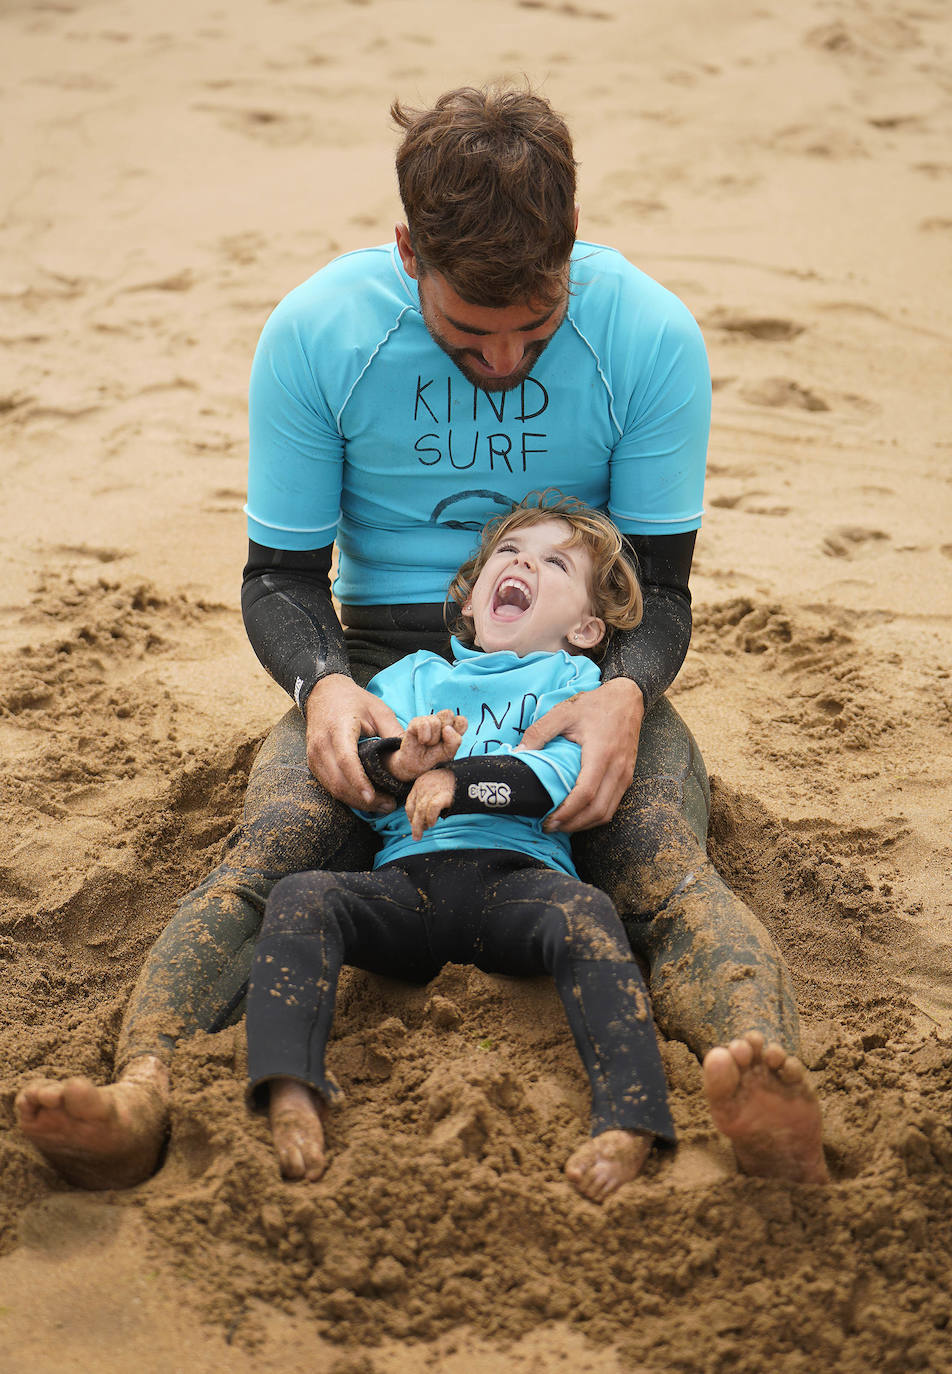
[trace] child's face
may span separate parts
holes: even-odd
[[[561,649],[576,652],[594,647],[604,637],[605,623],[592,614],[589,591],[592,562],[588,549],[581,545],[567,547],[573,530],[563,519],[553,518],[510,532],[494,546],[462,610],[474,620],[477,645],[486,652],[509,650],[520,656],[539,651],[555,652]]]

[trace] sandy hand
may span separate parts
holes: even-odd
[[[612,1129],[590,1138],[572,1154],[565,1167],[566,1176],[581,1194],[594,1202],[600,1203],[625,1183],[636,1177],[641,1170],[651,1150],[654,1137],[649,1133]]]
[[[61,1081],[41,1080],[27,1085],[16,1097],[15,1110],[19,1129],[63,1177],[77,1186],[94,1190],[131,1187],[153,1174],[167,1133],[168,1078],[164,1066],[155,1058],[134,1060],[117,1083],[102,1087],[85,1078],[72,1078]]]
[[[406,728],[401,745],[387,760],[388,769],[398,781],[412,782],[423,774],[453,759],[457,752],[467,727],[467,720],[447,708],[437,713],[412,719]]]
[[[436,769],[422,775],[416,780],[406,801],[406,812],[410,821],[414,840],[420,840],[425,830],[435,824],[444,809],[450,806],[455,796],[456,779],[452,772],[446,769]]]
[[[766,1044],[762,1034],[755,1031],[709,1051],[704,1060],[704,1085],[715,1126],[730,1138],[740,1170],[751,1176],[781,1179],[797,1183],[825,1183],[829,1178],[822,1145],[822,1123],[820,1106],[803,1063],[774,1042]]]

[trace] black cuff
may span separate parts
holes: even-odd
[[[405,803],[412,787],[412,782],[400,782],[392,775],[383,762],[383,755],[392,753],[400,747],[402,739],[398,736],[384,739],[377,737],[371,737],[358,741],[358,758],[368,778],[377,790],[393,797],[401,803]]]

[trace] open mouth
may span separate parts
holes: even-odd
[[[493,615],[499,620],[515,620],[525,613],[531,605],[531,592],[527,584],[519,579],[508,577],[502,580],[495,592],[492,604]]]

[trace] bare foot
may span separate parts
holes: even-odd
[[[15,1099],[16,1124],[61,1175],[76,1186],[96,1190],[131,1187],[153,1174],[167,1133],[168,1073],[162,1061],[150,1055],[133,1060],[116,1083],[101,1088],[87,1078],[71,1078],[63,1081],[39,1080],[25,1086]]]
[[[590,1138],[573,1153],[565,1167],[566,1176],[579,1192],[594,1202],[601,1203],[622,1185],[638,1175],[650,1152],[654,1137],[649,1133],[612,1129]]]
[[[820,1106],[803,1064],[774,1041],[766,1045],[762,1033],[754,1031],[708,1052],[703,1063],[705,1089],[716,1127],[731,1139],[740,1171],[755,1177],[783,1179],[795,1183],[826,1183],[829,1177],[823,1151]]]
[[[275,1147],[282,1176],[288,1179],[314,1181],[321,1177],[326,1167],[325,1143],[322,1122],[322,1102],[307,1085],[292,1079],[280,1078],[270,1082],[269,1118]]]

